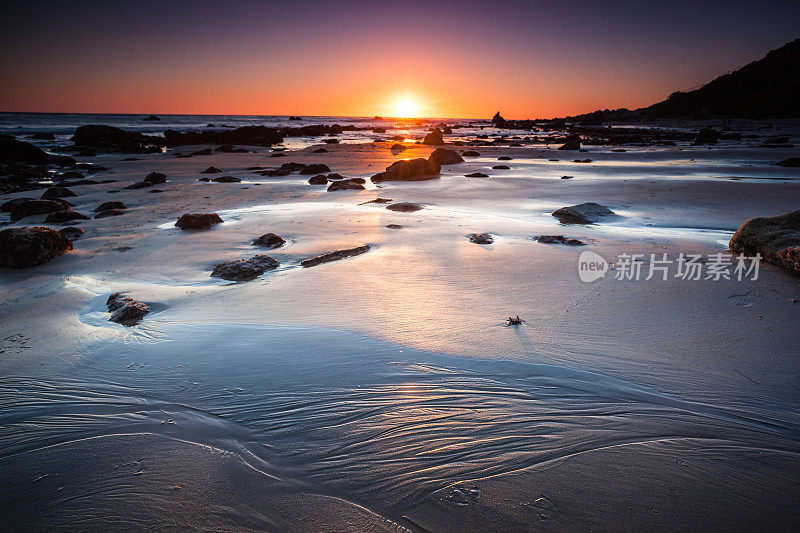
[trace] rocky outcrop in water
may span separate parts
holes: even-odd
[[[607,216],[614,215],[613,211],[602,205],[592,202],[584,203],[561,208],[551,213],[554,217],[558,218],[560,222],[572,224],[591,224],[598,221],[602,218]]]
[[[211,228],[215,225],[224,222],[219,215],[215,213],[187,213],[183,215],[176,221],[175,226],[183,230],[202,230]]]
[[[97,151],[106,152],[139,153],[150,153],[159,152],[165,144],[164,139],[158,136],[149,136],[136,132],[126,131],[115,127],[104,125],[86,125],[76,128],[72,141],[76,147],[89,147]]]
[[[73,249],[71,241],[61,233],[47,227],[37,226],[33,227],[10,228],[0,231],[0,267],[13,268],[26,268],[46,263],[55,257],[65,252]]]
[[[564,144],[557,149],[559,150],[580,150],[581,146],[581,137],[578,135],[569,135],[565,140]]]
[[[51,164],[62,166],[72,166],[77,163],[74,158],[66,156],[58,156],[50,154],[35,145],[8,137],[0,136],[0,162],[5,163]]]
[[[426,145],[444,145],[443,135],[441,131],[437,128],[426,135],[422,143]]]
[[[106,301],[107,311],[112,314],[109,320],[128,327],[138,324],[142,319],[146,315],[150,312],[149,306],[141,302],[127,296],[123,292],[119,292],[110,295]]]
[[[365,253],[370,250],[370,245],[363,245],[358,247],[326,253],[312,258],[301,261],[301,265],[304,267],[312,267],[324,263],[335,261]]]
[[[221,278],[230,281],[249,281],[256,278],[265,272],[279,267],[279,262],[273,258],[265,254],[261,254],[248,259],[224,262],[217,265],[212,272],[211,276]]]
[[[730,252],[752,256],[759,252],[766,261],[800,274],[800,209],[776,216],[752,218],[741,225],[734,234],[729,243]]]
[[[278,129],[259,125],[241,127],[230,130],[211,130],[180,132],[173,130],[164,131],[164,139],[167,147],[189,145],[202,145],[206,144],[221,145],[238,145],[267,147],[283,142],[284,136]]]
[[[60,224],[76,220],[89,220],[89,217],[73,210],[69,209],[55,212],[48,214],[45,219],[45,223]]]

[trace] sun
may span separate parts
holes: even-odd
[[[418,116],[419,111],[419,107],[416,102],[409,98],[403,98],[395,103],[393,107],[394,115],[401,118],[414,118]]]

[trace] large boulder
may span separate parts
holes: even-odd
[[[788,269],[800,275],[800,209],[776,216],[752,218],[741,225],[734,234],[729,243],[730,252],[752,256],[758,253],[768,262]]]
[[[283,142],[284,134],[277,129],[259,125],[241,127],[230,130],[207,130],[196,132],[179,132],[172,130],[164,131],[164,138],[167,146],[198,145],[208,144],[221,145],[269,146]]]
[[[31,227],[11,228],[0,231],[0,267],[17,268],[24,268],[42,264],[67,251],[72,250],[73,246],[69,239],[57,231],[46,227]]]
[[[119,292],[110,295],[106,302],[107,309],[111,316],[109,320],[129,327],[138,324],[144,316],[149,313],[150,308],[144,303],[124,295],[126,294]]]
[[[175,226],[183,230],[202,230],[210,228],[215,225],[223,222],[220,216],[215,213],[187,213],[183,215],[176,221]]]
[[[554,217],[558,218],[560,222],[574,224],[590,224],[596,222],[603,217],[614,215],[613,211],[599,204],[591,202],[584,203],[561,208],[551,213]]]
[[[431,162],[439,166],[456,164],[464,162],[464,159],[458,153],[453,150],[442,148],[436,148],[430,155],[428,159]]]
[[[149,136],[136,132],[126,131],[112,126],[102,125],[86,125],[76,128],[72,140],[75,146],[90,147],[98,151],[132,153],[148,153],[159,152],[165,143],[163,138],[156,136]]]
[[[426,135],[423,141],[423,144],[428,145],[444,145],[445,143],[443,139],[443,135],[441,131],[437,128]]]
[[[383,181],[408,181],[423,180],[438,177],[440,169],[438,163],[421,158],[409,160],[400,160],[387,167],[385,171],[371,177],[371,181],[376,183]]]
[[[76,162],[74,158],[66,156],[58,156],[47,153],[33,144],[6,137],[0,137],[0,162],[5,163],[11,163],[54,164],[64,166],[73,166]]]
[[[273,258],[265,254],[261,254],[246,260],[241,260],[225,262],[216,265],[210,276],[217,277],[230,281],[248,281],[256,278],[260,275],[279,266],[279,262]]]
[[[43,214],[48,214],[63,211],[67,211],[71,209],[71,205],[64,201],[53,199],[26,199],[11,206],[10,211],[10,220],[17,221],[29,216]]]

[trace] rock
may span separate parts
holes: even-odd
[[[237,177],[231,176],[221,176],[223,177],[218,177],[211,180],[211,181],[221,183],[236,183],[241,182],[241,179]]]
[[[490,234],[484,233],[478,233],[474,234],[470,234],[468,237],[471,242],[476,244],[487,245],[493,243],[493,238]]]
[[[190,155],[195,156],[199,156],[212,155],[212,149],[210,148],[205,148],[207,149],[203,149],[192,152],[191,153]]]
[[[302,121],[303,119],[301,117],[297,116],[291,116],[287,119],[290,121]]]
[[[562,235],[542,235],[537,237],[537,242],[547,244],[558,244],[574,246],[578,246],[585,245],[586,243],[574,238],[567,238]]]
[[[327,139],[323,139],[323,142],[327,144],[339,144],[339,139],[333,138],[325,138]]]
[[[800,274],[800,209],[772,217],[759,217],[750,219],[741,225],[734,234],[729,243],[730,252],[752,256],[759,252],[766,261]]]
[[[133,326],[140,322],[143,317],[148,314],[150,310],[148,306],[143,303],[126,296],[124,293],[119,292],[110,295],[106,302],[107,309],[111,316],[109,320],[128,327]]]
[[[776,163],[777,166],[788,167],[800,167],[800,158],[794,157],[789,158],[785,159]]]
[[[437,163],[421,158],[398,161],[387,167],[385,171],[371,177],[371,181],[376,183],[383,181],[409,181],[429,179],[437,177],[440,169]]]
[[[16,221],[29,216],[43,214],[47,214],[71,209],[71,205],[63,201],[50,199],[44,200],[25,199],[13,205],[10,210],[10,217],[11,221]]]
[[[164,138],[166,145],[170,147],[186,145],[216,145],[262,146],[266,147],[281,143],[285,135],[277,129],[264,126],[245,126],[229,130],[206,130],[198,132],[179,132],[172,130],[164,131]]]
[[[113,216],[117,216],[125,214],[125,210],[121,209],[108,209],[99,212],[95,215],[94,219],[99,219]]]
[[[308,165],[301,163],[295,162],[283,163],[279,169],[280,170],[286,170],[292,172],[299,171],[305,169]],[[323,170],[320,172],[329,172],[330,170],[326,165],[320,165],[328,170]]]
[[[108,202],[103,202],[101,205],[94,209],[94,212],[99,212],[111,209],[127,209],[126,205],[122,202],[118,201],[112,201]]]
[[[480,156],[480,153],[476,151],[470,150],[469,150],[462,152],[462,154],[465,157],[473,157]]]
[[[477,172],[473,173],[472,173],[465,175],[465,177],[476,178],[482,178],[489,177],[488,175],[483,173]]]
[[[506,124],[506,120],[500,115],[499,110],[494,116],[492,119],[492,124],[496,127],[501,128],[505,127]]]
[[[330,172],[330,168],[324,164],[312,164],[304,166],[301,170],[300,168],[299,174],[304,175],[312,175],[326,172]]]
[[[155,115],[150,115],[143,118],[141,119],[144,121],[159,121],[161,120],[160,117],[159,117]]]
[[[245,260],[241,260],[225,262],[216,265],[210,276],[217,277],[230,281],[249,281],[254,279],[265,272],[277,268],[280,263],[268,255],[262,254]]]
[[[575,163],[590,163],[593,161],[590,159],[576,159],[572,161]]]
[[[286,241],[281,237],[274,233],[267,233],[254,240],[252,244],[258,246],[271,249],[278,248],[284,245]]]
[[[152,172],[145,176],[144,181],[153,184],[159,184],[166,183],[166,175],[162,173],[156,172]]]
[[[61,166],[73,166],[76,162],[74,158],[66,156],[56,156],[48,153],[33,144],[6,137],[0,137],[0,162],[5,163],[19,162],[20,163],[43,164],[53,164]]]
[[[385,227],[389,229],[402,229],[403,227],[402,225],[396,224],[389,224],[385,226]]]
[[[41,198],[44,199],[60,198],[69,197],[76,197],[77,195],[72,191],[65,187],[61,186],[51,186],[42,194]]]
[[[508,156],[501,156],[497,158],[500,161],[507,161],[512,160],[512,157]]]
[[[711,128],[701,128],[698,133],[692,145],[697,145],[716,144],[719,138],[719,133],[715,130]]]
[[[210,228],[215,225],[223,222],[219,215],[215,213],[187,213],[183,215],[176,221],[175,226],[183,230],[202,230]]]
[[[566,138],[566,142],[557,149],[559,150],[580,150],[581,143],[581,139],[579,135],[571,135]]]
[[[328,181],[327,177],[323,174],[319,174],[319,175],[314,176],[308,180],[309,184],[316,185],[325,185],[329,182]]]
[[[73,248],[69,239],[57,231],[46,227],[31,227],[11,228],[0,231],[0,267],[13,268],[27,268],[45,263],[57,256]]]
[[[205,174],[216,173],[220,173],[223,171],[213,166],[210,166],[205,170],[201,172]]]
[[[565,180],[573,179],[573,176],[563,175],[565,176],[561,176],[560,179]]]
[[[153,183],[147,182],[148,181],[144,181],[140,182],[137,182],[125,187],[125,189],[129,189],[133,190],[138,189],[145,188],[153,186]]]
[[[313,149],[312,153],[326,153],[329,151],[325,148],[318,148],[314,150]]]
[[[510,167],[506,165],[496,165],[492,167],[492,169],[501,170],[506,170],[510,169]]]
[[[164,138],[156,136],[149,136],[136,132],[126,131],[115,127],[104,125],[85,125],[78,127],[75,131],[72,140],[76,147],[87,147],[99,151],[133,153],[158,153],[165,144]]]
[[[414,212],[423,209],[423,206],[419,204],[407,202],[399,202],[387,206],[386,209],[393,211],[400,212]]]
[[[234,146],[230,144],[225,144],[227,145],[222,145],[215,148],[214,150],[218,152],[227,153],[233,153],[235,150]]]
[[[327,190],[329,192],[344,190],[363,190],[366,188],[364,186],[353,179],[345,180],[332,181],[329,186]]]
[[[362,254],[370,250],[370,245],[364,245],[359,247],[331,252],[325,254],[301,261],[301,265],[304,267],[312,267],[320,264],[334,261]]]
[[[85,234],[85,230],[74,226],[68,226],[59,230],[59,234],[60,233],[71,241],[75,240],[79,238]]]
[[[55,134],[51,133],[43,132],[38,132],[40,133],[35,133],[28,135],[28,138],[36,140],[55,140]]]
[[[279,169],[274,169],[262,172],[260,174],[265,176],[272,177],[278,177],[290,175],[291,171],[284,168],[277,168]]]
[[[359,203],[358,205],[364,205],[372,203],[383,204],[391,203],[392,201],[391,199],[378,197],[374,199],[367,201]]]
[[[210,178],[206,177],[201,177],[203,178],[199,178],[198,181],[205,182],[210,182],[211,180]]]
[[[78,212],[70,210],[64,210],[55,212],[48,214],[45,219],[45,223],[50,223],[57,224],[67,222],[74,220],[89,220],[89,217]]]
[[[394,153],[398,153],[406,150],[407,148],[401,144],[394,144],[390,149],[390,151]]]
[[[456,152],[452,150],[444,148],[436,148],[430,155],[428,160],[440,166],[456,164],[464,162],[464,159]]]
[[[335,180],[339,180],[346,179],[345,177],[340,174],[336,173],[331,173],[327,175],[327,179],[332,181]],[[364,181],[361,182],[364,183]]]
[[[445,143],[443,139],[442,132],[437,128],[426,135],[422,143],[426,145],[444,145]]]
[[[614,215],[613,211],[599,204],[591,202],[584,203],[561,208],[551,213],[554,217],[558,218],[560,222],[574,224],[590,224],[605,216]]]

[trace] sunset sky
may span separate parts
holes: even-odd
[[[0,40],[0,111],[232,114],[395,115],[404,108],[420,116],[482,118],[499,110],[508,118],[535,118],[569,115],[605,108],[648,106],[673,91],[688,89],[763,56],[766,52],[800,36],[800,2],[794,0],[765,2],[717,1],[631,2],[573,1],[524,2],[406,1],[178,2],[0,2],[4,22]]]

